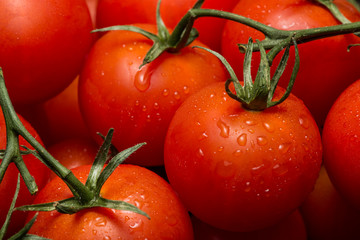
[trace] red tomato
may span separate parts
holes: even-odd
[[[259,240],[263,239],[272,240],[306,240],[307,236],[305,227],[304,222],[300,213],[297,209],[296,211],[291,214],[283,219],[275,225],[267,228],[256,231],[248,232],[232,232],[219,229],[210,226],[196,218],[192,217],[193,226],[195,239],[202,240],[202,239],[211,240]]]
[[[48,152],[63,165],[68,169],[72,169],[79,166],[86,165],[91,165],[94,161],[99,148],[99,147],[92,139],[84,138],[71,138],[59,142],[55,144],[48,147]],[[52,177],[56,177],[55,173],[52,173]]]
[[[59,94],[45,102],[33,105],[31,107],[27,106],[22,108],[17,108],[18,112],[28,120],[40,135],[46,146],[48,146],[70,138],[83,138],[90,137],[90,135],[84,121],[79,108],[78,97],[78,77],[76,77],[72,83],[64,90]]]
[[[299,45],[300,63],[300,67],[294,87],[292,92],[298,97],[302,99],[311,112],[319,126],[322,127],[327,113],[335,99],[346,87],[360,76],[360,69],[357,64],[360,54],[360,48],[352,48],[350,52],[347,51],[348,44],[359,43],[359,38],[354,35],[342,35],[338,36],[314,41]],[[262,0],[258,1],[248,0],[240,0],[233,12],[279,29],[290,30],[305,29],[335,25],[340,24],[328,10],[313,1],[307,0],[278,0],[272,1]],[[263,34],[247,26],[234,22],[229,21],[225,25],[222,42],[222,53],[241,77],[243,60],[244,55],[240,53],[237,47],[237,43],[247,43],[250,36],[254,39],[265,39]],[[360,13],[345,0],[334,0],[342,13],[352,21],[360,21]],[[292,68],[288,67],[279,83],[282,86],[286,86],[292,72]],[[253,61],[258,63],[260,58],[260,54],[253,54]],[[292,53],[288,63],[295,61]],[[273,64],[277,65],[279,58]],[[257,66],[252,68],[256,70]]]
[[[332,107],[326,119],[323,131],[324,159],[324,162],[330,178],[334,185],[341,195],[347,199],[350,203],[358,209],[360,209],[360,163],[360,127],[359,123],[360,117],[360,79],[347,88],[338,98]]]
[[[0,227],[4,222],[15,192],[19,172],[14,163],[11,163],[6,171],[4,178],[0,184]],[[47,182],[49,178],[50,172],[45,165],[40,162],[34,155],[24,155],[23,159],[30,173],[34,178],[39,189],[41,189]],[[17,211],[16,210],[12,216],[10,225],[8,231],[8,237],[19,231],[24,225],[26,218],[26,213]],[[31,204],[34,198],[29,192],[22,178],[21,180],[20,191],[17,199],[16,206],[19,206],[27,204]],[[6,149],[6,132],[5,121],[0,107],[0,149]],[[39,136],[29,123],[20,116],[19,117],[26,129],[41,143]],[[19,145],[24,145],[32,149],[34,149],[20,136],[19,141]]]
[[[144,168],[132,165],[120,165],[112,174],[104,185],[101,191],[101,196],[108,199],[125,201],[134,205],[147,213],[151,219],[148,219],[144,216],[133,212],[116,210],[104,208],[90,208],[71,215],[67,214],[62,214],[55,211],[49,212],[40,212],[33,226],[29,232],[33,234],[52,239],[74,239],[78,240],[83,239],[170,239],[189,240],[193,239],[193,232],[190,217],[175,193],[171,188],[169,184],[156,174]],[[58,178],[55,178],[41,191],[35,201],[36,203],[49,202],[71,197],[72,195],[65,183]],[[90,166],[84,166],[73,169],[74,174],[84,182],[90,169]]]
[[[91,36],[92,24],[88,8],[84,0],[19,0],[15,2],[12,0],[2,0],[0,3],[0,27],[1,31],[0,38],[0,65],[3,69],[6,84],[11,98],[14,104],[21,105],[42,101],[55,95],[65,88],[76,76],[80,71],[85,55],[89,50],[93,41]]]
[[[320,134],[316,124],[308,110],[299,99],[292,94],[281,104],[262,111],[250,111],[243,109],[239,103],[228,96],[224,89],[224,83],[215,83],[190,96],[179,108],[171,121],[165,142],[165,167],[170,183],[178,194],[188,209],[197,217],[208,224],[221,229],[232,231],[251,231],[267,227],[276,223],[300,206],[303,201],[312,190],[319,172],[322,159],[322,150]],[[279,89],[275,94],[275,99],[282,95],[285,90]]]
[[[180,104],[189,96],[203,87],[214,82],[225,81],[227,75],[221,62],[213,55],[200,49],[193,48],[189,46],[182,49],[176,54],[165,52],[152,62],[139,69],[145,55],[152,45],[152,41],[137,33],[125,31],[113,31],[108,33],[96,42],[89,55],[79,81],[79,102],[84,119],[92,134],[99,140],[95,133],[99,132],[105,135],[109,128],[114,128],[114,136],[112,142],[116,148],[123,149],[141,142],[149,143],[129,158],[129,162],[144,165],[163,165],[163,146],[168,125],[174,113]],[[152,32],[156,32],[155,25],[138,25]],[[204,46],[196,41],[192,44]]]
[[[316,183],[314,191],[310,194],[302,205],[301,210],[307,229],[309,239],[324,240],[353,239],[360,239],[360,232],[359,228],[360,222],[360,212],[348,204],[337,191],[334,187],[329,178],[325,168],[323,167],[320,172],[320,175]]]
[[[158,0],[144,0],[140,1],[126,0],[99,0],[99,3],[97,11],[97,28],[107,27],[108,26],[141,23],[147,23],[156,24],[156,11]],[[200,32],[199,39],[201,41],[216,51],[220,51],[221,35],[225,22],[224,19],[209,17],[204,17],[196,20],[194,27]],[[161,0],[160,14],[167,27],[174,28],[180,20],[197,1],[197,0]],[[230,12],[239,0],[225,0],[221,1],[215,0],[206,0],[203,5],[203,8],[216,9]]]

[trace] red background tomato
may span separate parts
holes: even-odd
[[[190,217],[175,193],[171,188],[169,184],[156,174],[144,168],[131,165],[120,165],[112,174],[105,183],[101,191],[101,196],[108,199],[125,201],[134,205],[147,213],[151,219],[148,219],[144,216],[133,212],[101,208],[94,208],[86,209],[72,215],[55,212],[40,212],[36,221],[30,231],[30,233],[52,239],[104,239],[168,239],[189,240],[193,239],[193,232]],[[36,203],[49,202],[71,197],[71,193],[63,181],[56,177],[41,191],[35,201]],[[84,183],[91,166],[84,166],[73,169],[74,174]]]
[[[91,165],[94,161],[97,153],[100,147],[90,138],[70,138],[65,140],[58,142],[52,145],[47,148],[48,152],[63,165],[68,169],[72,169],[79,166],[86,165]],[[52,173],[52,177],[56,177],[55,173]]]
[[[0,27],[1,31],[0,38],[0,65],[3,69],[5,80],[11,99],[15,105],[22,105],[42,101],[51,97],[57,94],[65,88],[76,76],[79,72],[86,54],[90,48],[93,41],[91,33],[92,25],[88,8],[84,0],[20,0],[16,1],[8,0],[2,0],[0,3]]]
[[[199,219],[215,227],[231,231],[250,231],[260,229],[274,224],[300,206],[307,196],[312,190],[319,172],[322,159],[322,150],[320,134],[316,124],[309,112],[300,100],[291,94],[283,104],[262,111],[248,111],[242,108],[240,103],[229,97],[224,89],[224,83],[215,83],[190,96],[179,108],[171,121],[165,141],[165,167],[170,183],[177,192],[187,208]],[[284,90],[279,88],[276,94],[275,99],[282,95]]]
[[[137,33],[125,31],[113,31],[106,34],[100,39],[96,43],[89,54],[79,81],[79,101],[84,120],[95,139],[100,140],[95,133],[99,132],[105,135],[109,128],[114,128],[114,136],[112,142],[117,149],[123,149],[141,142],[147,142],[147,145],[137,151],[127,162],[149,166],[163,164],[163,146],[168,125],[175,111],[186,98],[203,87],[211,83],[226,80],[227,75],[222,64],[214,55],[200,49],[190,47],[196,45],[205,46],[196,41],[192,45],[184,48],[177,53],[165,52],[152,62],[139,69],[145,55],[152,45],[152,41]],[[155,25],[138,25],[151,32],[156,32]]]
[[[302,99],[311,112],[320,127],[322,127],[327,113],[338,95],[351,83],[360,77],[360,69],[356,63],[360,57],[360,48],[354,48],[347,52],[348,44],[359,43],[359,38],[354,35],[342,35],[334,37],[321,39],[307,43],[299,45],[300,61],[300,68],[292,93]],[[305,0],[286,0],[266,1],[240,0],[233,12],[279,29],[288,30],[304,29],[336,25],[339,23],[328,10],[313,1]],[[249,38],[264,40],[264,35],[258,31],[254,29],[238,23],[229,21],[225,25],[222,42],[222,53],[238,73],[238,77],[242,76],[243,54],[238,51],[237,43],[247,43]],[[345,0],[336,0],[334,2],[339,8],[342,13],[352,21],[360,21],[360,13]],[[288,66],[279,84],[286,87],[292,71],[292,64],[295,58],[292,53]],[[256,63],[259,63],[259,54],[254,54],[253,59],[254,64],[253,71],[257,70]],[[278,61],[274,61],[275,67]]]
[[[71,138],[83,138],[90,137],[90,135],[84,121],[79,108],[78,91],[78,77],[76,77],[67,88],[57,95],[47,101],[37,104],[20,108],[17,108],[18,112],[27,119],[40,135],[46,146],[49,146],[61,141]]]
[[[14,163],[11,163],[6,171],[4,178],[0,185],[0,227],[4,222],[15,192],[19,172]],[[24,155],[23,159],[31,175],[34,177],[39,190],[47,183],[51,171],[33,155]],[[11,236],[23,227],[25,222],[26,216],[26,212],[15,211],[12,217],[7,236]],[[20,191],[17,199],[16,206],[19,206],[27,204],[31,204],[34,198],[29,192],[22,178],[21,180]],[[6,149],[6,133],[5,120],[1,111],[0,112],[0,149]],[[19,117],[21,121],[29,132],[34,136],[37,141],[42,142],[39,136],[29,123],[20,116]],[[21,136],[19,139],[19,144],[33,149]]]
[[[326,119],[323,131],[324,158],[324,162],[330,178],[336,188],[342,196],[358,209],[360,209],[360,192],[357,190],[360,189],[360,166],[359,162],[360,150],[360,127],[359,123],[360,119],[360,81],[358,80],[347,88],[338,98],[332,107]]]
[[[97,13],[97,28],[107,27],[108,26],[129,24],[138,23],[147,23],[156,24],[156,9],[158,0],[144,0],[140,1],[126,0],[100,0],[99,3]],[[225,20],[211,17],[204,17],[196,20],[194,27],[200,32],[199,40],[218,52],[220,49],[221,33],[225,23]],[[161,0],[160,13],[163,20],[167,27],[174,28],[179,21],[196,2],[196,0]],[[224,0],[220,1],[216,0],[206,0],[204,3],[202,8],[216,9],[226,11],[231,11],[232,9],[239,0]]]
[[[359,227],[360,223],[360,212],[349,205],[337,191],[332,184],[324,167],[322,168],[314,189],[301,206],[301,212],[303,216],[308,233],[309,239],[324,240],[351,239],[360,239],[360,233]]]

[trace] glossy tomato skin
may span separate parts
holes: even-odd
[[[11,163],[5,173],[4,178],[0,184],[0,226],[2,226],[4,222],[14,195],[16,188],[17,180],[19,172],[16,167],[15,164]],[[31,175],[34,177],[39,190],[42,189],[49,179],[50,174],[50,170],[47,169],[45,165],[40,162],[34,155],[24,155],[23,159]],[[10,225],[8,229],[7,236],[11,236],[20,230],[24,226],[26,218],[26,213],[18,211],[15,211],[12,217]],[[30,194],[22,178],[16,206],[19,206],[27,204],[31,204],[35,197]],[[4,118],[0,107],[0,149],[6,149],[6,130]],[[32,126],[23,118],[19,115],[21,121],[27,129],[37,141],[42,142],[39,136]],[[26,142],[21,136],[19,140],[19,145],[24,145],[32,149],[31,145]]]
[[[193,239],[193,233],[190,218],[187,212],[175,193],[171,188],[169,184],[156,174],[144,168],[132,165],[120,165],[113,173],[104,185],[101,191],[101,196],[105,198],[116,200],[122,200],[135,205],[148,214],[151,219],[147,219],[145,216],[128,211],[124,211],[101,208],[97,208],[87,209],[71,215],[54,212],[41,212],[38,216],[30,232],[34,234],[52,239],[137,239],[170,239],[189,240]],[[39,194],[35,201],[37,203],[53,201],[71,197],[71,193],[63,182],[58,178],[51,181]],[[84,183],[91,166],[84,166],[73,169],[74,174]]]
[[[0,66],[3,68],[5,80],[11,99],[15,105],[21,105],[33,103],[45,100],[55,95],[65,88],[75,77],[80,70],[85,56],[89,50],[93,42],[93,38],[90,32],[93,28],[88,8],[84,0],[21,0],[15,2],[11,0],[4,0],[0,2],[0,27],[2,33],[0,36]]]
[[[156,24],[156,9],[158,1],[156,0],[144,0],[140,1],[126,0],[100,0],[97,10],[97,28],[99,28],[116,25],[140,23],[145,23]],[[220,51],[221,35],[225,22],[224,19],[209,17],[204,17],[196,19],[194,26],[200,33],[199,40],[206,44],[213,49],[217,51]],[[163,20],[167,27],[174,28],[181,19],[196,2],[196,0],[161,0],[160,13]],[[231,11],[239,0],[225,0],[221,1],[215,0],[206,0],[204,3],[202,8],[206,8],[227,11]]]
[[[95,132],[101,132],[104,136],[110,127],[115,129],[112,143],[119,149],[123,149],[141,142],[149,143],[129,158],[129,162],[148,166],[163,165],[163,146],[168,124],[177,108],[188,96],[211,83],[226,80],[226,74],[224,68],[218,59],[206,51],[189,46],[174,54],[166,52],[149,64],[139,68],[145,55],[153,43],[139,34],[125,31],[114,31],[106,34],[95,44],[89,55],[79,81],[79,97],[80,109],[84,117],[85,122],[96,140],[100,140]],[[155,31],[155,25],[139,25],[151,31]],[[194,45],[205,46],[199,42],[193,42]]]
[[[359,39],[354,35],[342,35],[334,37],[327,38],[314,41],[303,44],[299,44],[300,62],[300,67],[292,93],[304,101],[305,104],[309,109],[321,129],[323,125],[326,115],[332,104],[340,93],[350,84],[360,76],[360,70],[356,63],[360,56],[360,48],[357,49],[353,48],[348,53],[347,48],[349,44],[359,43]],[[245,0],[240,0],[233,10],[233,12],[279,29],[288,30],[304,29],[336,25],[340,23],[323,7],[317,4],[313,1],[305,0],[284,0],[269,1],[263,0],[259,1]],[[243,54],[238,51],[237,43],[247,43],[250,36],[254,39],[265,39],[263,34],[251,28],[235,22],[229,21],[225,24],[222,41],[222,48],[221,52],[234,68],[238,72],[238,76],[242,76]],[[346,17],[355,22],[360,20],[360,13],[345,0],[335,0],[334,2]],[[291,54],[288,66],[279,84],[284,87],[286,86],[290,77],[294,60],[294,54]],[[259,62],[260,54],[254,54],[254,61]],[[274,66],[279,62],[280,57],[274,62]]]
[[[360,107],[360,81],[358,80],[347,88],[338,98],[332,107],[326,119],[322,135],[324,148],[324,161],[329,177],[334,185],[341,195],[351,203],[355,208],[360,209],[360,194],[358,190],[360,186],[360,163],[359,165],[360,143],[359,139],[360,133],[359,119]]]
[[[293,95],[281,104],[261,112],[244,110],[239,103],[226,95],[223,83],[215,83],[188,98],[177,111],[170,124],[165,143],[165,167],[170,183],[177,192],[187,208],[197,217],[208,224],[221,229],[232,231],[252,231],[273,225],[297,208],[305,198],[312,190],[320,169],[322,154],[321,138],[317,126],[309,112],[300,100]]]
[[[287,216],[278,223],[273,226],[267,227],[267,228],[249,232],[233,232],[227,231],[220,229],[215,228],[205,223],[194,217],[192,219],[193,226],[195,239],[218,240],[259,240],[263,239],[272,240],[307,240],[307,235],[303,218],[298,210],[297,210]]]

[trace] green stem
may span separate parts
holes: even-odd
[[[22,136],[37,152],[44,164],[56,173],[69,187],[75,196],[79,198],[83,202],[88,201],[93,198],[93,193],[88,189],[74,176],[72,172],[57,161],[27,130],[23,125],[17,115],[14,109],[7,91],[2,70],[0,67],[0,104],[5,118],[7,134],[7,146],[3,160],[0,169],[0,181],[2,180],[8,165],[13,161],[19,169],[20,173],[25,180],[31,193],[35,193],[37,190],[36,184],[29,172],[22,159],[19,148],[18,140],[18,136]]]
[[[195,19],[201,17],[217,17],[226,19],[240,23],[246,25],[255,29],[261,32],[265,35],[265,40],[261,41],[262,46],[267,50],[272,48],[280,44],[282,48],[289,44],[293,44],[292,41],[288,41],[289,38],[293,38],[297,43],[303,43],[319,39],[333,36],[346,34],[355,33],[360,31],[360,22],[348,23],[339,25],[324,27],[307,29],[297,30],[282,30],[271,27],[240,15],[219,10],[207,9],[191,9],[183,18],[190,18]],[[239,48],[244,53],[247,46],[246,44],[239,44]],[[259,51],[260,49],[258,44],[254,42],[254,51]]]

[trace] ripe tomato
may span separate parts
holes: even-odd
[[[210,226],[196,218],[192,217],[193,226],[195,239],[218,240],[259,240],[263,239],[272,240],[307,240],[307,235],[303,219],[299,211],[297,210],[291,214],[283,219],[275,225],[267,228],[256,231],[248,232],[232,232],[219,229]]]
[[[250,111],[243,109],[239,103],[228,96],[224,89],[224,83],[215,83],[190,96],[179,108],[171,121],[165,142],[165,167],[170,183],[178,194],[188,209],[197,217],[208,224],[221,229],[232,231],[251,231],[267,227],[276,223],[296,209],[312,190],[319,172],[322,159],[322,150],[320,134],[316,124],[308,110],[299,99],[292,94],[281,104],[262,111]],[[275,94],[276,99],[283,95],[284,90],[279,88]]]
[[[0,185],[0,227],[4,222],[15,192],[19,172],[14,163],[11,163],[6,171],[5,175]],[[50,172],[34,155],[24,155],[23,159],[30,173],[34,178],[39,189],[41,189],[47,182],[49,178]],[[8,231],[8,236],[11,236],[20,230],[24,225],[26,218],[26,213],[15,211],[12,216],[10,225]],[[34,198],[29,192],[22,178],[21,180],[20,189],[16,205],[19,206],[27,204],[31,204]],[[6,132],[5,121],[0,107],[0,149],[6,149]],[[26,129],[42,144],[40,137],[28,122],[20,116],[19,117]],[[20,136],[19,141],[19,145],[24,145],[32,149],[32,147]]]
[[[93,41],[92,36],[90,32],[93,28],[88,8],[84,0],[19,0],[15,2],[11,0],[2,0],[0,3],[0,27],[1,31],[0,38],[0,65],[3,69],[6,84],[11,98],[14,104],[21,105],[42,101],[55,95],[65,88],[73,80],[80,70],[85,56],[89,50]]]
[[[360,69],[357,65],[357,62],[360,57],[360,48],[353,48],[347,53],[348,44],[359,43],[359,38],[354,35],[342,35],[329,38],[321,39],[303,44],[299,44],[300,62],[300,67],[294,87],[292,92],[298,97],[302,99],[311,112],[319,126],[322,127],[327,113],[335,99],[346,87],[360,76]],[[336,25],[339,23],[328,10],[313,1],[307,0],[280,0],[270,1],[262,0],[258,1],[248,0],[240,0],[233,12],[279,29],[288,30],[304,29]],[[254,29],[238,23],[228,21],[225,26],[222,41],[222,54],[230,63],[238,73],[242,73],[243,55],[239,51],[237,47],[237,43],[247,43],[250,36],[254,39],[264,39],[264,35],[258,31]],[[334,0],[342,13],[352,21],[360,21],[360,13],[345,0]],[[286,86],[290,77],[292,68],[288,67],[279,83],[281,86]],[[259,62],[260,54],[254,54],[253,58],[255,62]],[[294,62],[292,53],[288,63]],[[279,58],[273,63],[277,65]]]
[[[351,239],[360,239],[360,232],[359,228],[360,222],[360,212],[349,205],[337,191],[331,182],[325,168],[323,166],[322,168],[314,189],[301,206],[301,212],[303,216],[308,233],[309,239],[324,240]]]
[[[158,0],[144,0],[140,1],[126,0],[100,0],[97,11],[97,28],[108,27],[108,26],[141,23],[147,23],[156,24],[156,9]],[[197,19],[194,26],[200,34],[198,39],[216,51],[220,51],[221,33],[225,23],[224,19],[209,17]],[[167,27],[174,28],[179,21],[196,2],[198,0],[162,0],[161,2],[160,13]],[[203,5],[203,8],[216,9],[230,12],[239,0],[225,0],[221,1],[215,0],[206,0]]]
[[[151,219],[148,219],[144,216],[133,212],[116,210],[104,208],[94,208],[86,209],[71,215],[67,214],[62,214],[56,211],[48,212],[40,212],[33,226],[29,232],[33,234],[52,239],[134,239],[170,239],[189,240],[193,239],[193,232],[190,217],[175,193],[171,188],[169,184],[156,174],[144,168],[132,165],[120,165],[112,174],[104,185],[101,191],[101,196],[108,199],[125,201],[134,205],[147,213]],[[63,181],[56,177],[41,191],[35,201],[37,203],[50,202],[71,197],[71,193]],[[90,169],[90,166],[83,166],[73,169],[74,174],[84,182]]]
[[[114,128],[115,132],[112,142],[116,148],[123,149],[141,142],[149,143],[129,158],[129,162],[147,166],[163,164],[163,146],[168,125],[174,113],[180,104],[189,96],[203,87],[211,83],[226,80],[227,73],[219,60],[211,54],[200,49],[196,49],[189,46],[182,49],[176,54],[165,52],[152,62],[139,69],[145,55],[152,45],[152,41],[137,33],[126,31],[113,31],[106,34],[96,42],[90,52],[80,77],[79,86],[79,97],[80,109],[83,114],[85,122],[96,140],[100,140],[95,133],[99,132],[105,135],[109,128]],[[155,25],[137,25],[151,32],[156,32]],[[204,45],[195,40],[194,45]]]
[[[99,147],[92,139],[84,138],[71,138],[56,143],[48,147],[48,152],[63,165],[67,168],[70,169],[83,165],[90,165],[93,163],[99,148]],[[52,177],[56,177],[55,173],[52,173]]]
[[[360,115],[360,79],[347,88],[338,98],[332,107],[326,119],[323,131],[324,158],[324,162],[330,178],[334,185],[341,195],[347,199],[350,203],[358,209],[360,209],[360,193],[358,190],[360,187],[360,168],[359,164],[360,146],[360,127],[359,123]]]
[[[78,97],[78,75],[67,88],[53,98],[41,103],[32,105],[31,107],[27,106],[21,108],[17,108],[18,112],[27,119],[40,135],[46,146],[49,146],[58,142],[71,138],[83,138],[90,137],[90,135],[84,121],[79,108]]]

